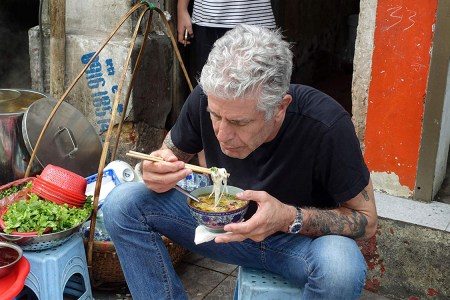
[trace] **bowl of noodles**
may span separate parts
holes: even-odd
[[[197,188],[190,193],[200,199],[199,203],[188,198],[187,201],[191,214],[198,223],[200,225],[204,225],[209,231],[218,233],[220,232],[224,232],[223,228],[226,224],[240,222],[242,221],[249,205],[249,201],[236,199],[235,195],[244,190],[233,186],[224,186],[219,195],[215,194],[213,185]]]

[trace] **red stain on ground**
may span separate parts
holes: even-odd
[[[389,229],[391,235],[393,236],[394,234],[394,229],[392,228]]]
[[[434,296],[439,294],[439,292],[432,288],[429,288],[428,291],[428,295],[430,296]]]
[[[407,299],[409,300],[420,300],[420,298],[416,296],[412,296]]]
[[[376,236],[381,235],[381,226],[379,226],[374,236],[372,236],[369,240],[357,242],[366,260],[367,265],[370,270],[374,270],[377,266],[379,266],[382,273],[384,273],[384,265],[382,264],[382,260],[380,260],[379,253],[378,253]],[[382,278],[383,274],[380,274]]]
[[[365,289],[372,292],[378,292],[378,287],[380,286],[380,282],[379,281],[375,279],[376,280],[366,280]]]
[[[368,269],[372,271],[370,277],[366,279],[365,289],[366,289],[372,292],[378,292],[378,288],[380,285],[380,278],[382,278],[385,272],[385,268],[383,262],[379,255],[377,247],[377,242],[376,237],[381,235],[381,230],[382,226],[379,225],[376,232],[374,236],[368,240],[364,241],[359,241],[358,244],[363,255],[364,255]],[[378,273],[376,272],[378,269]]]

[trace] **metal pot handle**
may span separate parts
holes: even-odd
[[[73,133],[70,129],[70,128],[60,126],[60,127],[57,128],[60,129],[56,132],[54,137],[55,139],[56,140],[60,134],[64,131],[66,131],[72,144],[73,148],[69,153],[65,155],[66,157],[68,156],[71,158],[73,158],[73,154],[78,151],[78,147]]]

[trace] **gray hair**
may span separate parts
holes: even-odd
[[[265,119],[269,120],[273,116],[275,108],[280,104],[289,87],[292,70],[292,61],[293,55],[288,42],[284,41],[280,30],[273,30],[252,25],[238,25],[216,41],[209,55],[207,62],[202,71],[199,82],[206,95],[214,95],[220,98],[233,100],[246,97],[259,97],[257,108],[265,113]]]

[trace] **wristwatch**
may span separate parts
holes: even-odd
[[[288,229],[288,233],[295,234],[299,233],[301,231],[303,224],[303,217],[302,210],[300,207],[296,207],[297,213],[296,212],[296,217],[291,225],[289,225]]]

